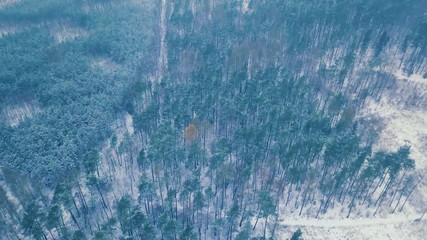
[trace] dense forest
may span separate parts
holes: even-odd
[[[170,0],[21,0],[0,9],[0,239],[274,239],[280,215],[319,218],[331,209],[341,208],[341,216],[348,218],[365,211],[372,216],[384,212],[391,214],[403,210],[422,177],[415,169],[415,162],[410,156],[411,145],[405,145],[393,152],[372,150],[379,133],[373,122],[357,115],[368,99],[379,100],[385,90],[395,87],[396,81],[389,69],[427,76],[427,2],[416,0],[360,0],[326,1],[288,0],[284,1]],[[299,230],[287,238],[300,239]]]

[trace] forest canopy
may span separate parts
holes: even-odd
[[[371,215],[401,211],[421,179],[415,170],[415,161],[410,157],[411,147],[405,144],[395,151],[375,149],[379,131],[375,124],[359,114],[368,100],[379,101],[386,90],[396,87],[396,78],[386,69],[395,68],[407,74],[427,72],[427,35],[426,2],[414,0],[275,1],[190,1],[41,0],[37,1],[23,0],[0,8],[0,208],[0,234],[11,238],[27,236],[37,239],[238,239],[274,236],[281,214],[318,218],[332,208],[341,208],[341,215],[348,218],[363,208]],[[298,229],[291,238],[298,239],[305,234]],[[18,197],[19,203],[10,200],[11,194]]]

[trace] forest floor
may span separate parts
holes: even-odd
[[[422,215],[418,214],[407,215],[405,214],[394,214],[390,216],[385,218],[376,217],[372,218],[358,218],[350,219],[352,218],[340,219],[313,219],[315,218],[307,219],[286,219],[280,221],[283,226],[291,226],[322,227],[346,227],[367,226],[388,224],[392,224],[407,223],[427,220],[427,219],[420,219]]]
[[[418,221],[421,215],[394,214],[385,218],[369,218],[347,219],[331,219],[327,220],[319,219],[294,219],[284,220],[280,222],[281,227],[277,231],[279,239],[286,239],[290,237],[294,231],[299,228],[302,229],[304,239],[351,239],[353,240],[362,239],[422,239],[427,233],[427,229],[424,227],[427,223],[427,219],[423,218],[422,220]]]

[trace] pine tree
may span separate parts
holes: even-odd
[[[302,231],[298,228],[294,233],[291,238],[291,240],[302,240]]]

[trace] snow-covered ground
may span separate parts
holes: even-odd
[[[421,214],[408,215],[404,214],[394,214],[383,219],[379,217],[364,219],[361,222],[359,218],[350,219],[352,218],[335,219],[331,219],[327,220],[323,219],[306,219],[302,218],[296,219],[281,219],[280,222],[285,226],[294,226],[299,227],[297,226],[318,227],[332,227],[330,228],[339,227],[345,227],[368,226],[405,223],[414,222],[420,218]]]
[[[113,73],[113,72],[117,71],[118,68],[120,68],[120,65],[119,65],[109,58],[105,58],[99,57],[100,58],[95,58],[91,60],[91,67],[95,69],[98,69],[103,72],[107,74]]]
[[[411,156],[416,162],[416,168],[420,170],[427,168],[427,79],[425,79],[419,74],[414,74],[410,76],[406,76],[400,71],[395,71],[394,75],[397,81],[396,88],[385,93],[378,103],[370,99],[366,105],[365,109],[362,113],[363,117],[379,117],[384,125],[378,143],[375,147],[379,150],[396,151],[400,146],[407,145],[411,146]]]
[[[20,0],[0,0],[0,9],[9,5],[11,5],[19,1]]]
[[[419,221],[417,220],[420,216],[393,215],[386,218],[363,219],[348,219],[326,220],[307,219],[291,220],[285,220],[281,221],[281,225],[277,230],[278,239],[289,239],[295,231],[299,228],[302,230],[304,239],[334,240],[340,239],[363,240],[369,239],[388,240],[413,239],[423,239],[427,236],[426,219]]]
[[[423,218],[423,220],[419,220],[422,214],[411,215],[401,214],[396,214],[381,218],[366,218],[318,220],[320,219],[281,219],[280,223],[281,225],[278,230],[278,235],[280,239],[285,239],[290,237],[296,229],[301,228],[303,232],[304,239],[350,239],[354,240],[359,239],[388,239],[392,240],[397,239],[420,239],[427,234],[427,228],[423,227],[427,225],[427,220]]]
[[[22,31],[22,30],[17,27],[0,27],[0,38],[7,36],[7,35],[16,33]]]
[[[241,11],[244,13],[246,13],[250,11],[249,6],[250,0],[243,0],[242,2]]]
[[[411,146],[411,156],[416,162],[416,167],[419,169],[424,169],[427,165],[427,111],[419,109],[402,109],[388,102],[387,98],[383,98],[378,104],[373,101],[369,101],[367,105],[367,110],[373,114],[380,116],[384,124],[384,128],[380,135],[380,140],[375,147],[382,150],[395,151],[401,146],[407,145]]]

